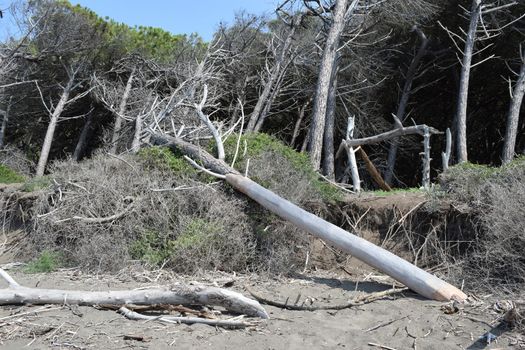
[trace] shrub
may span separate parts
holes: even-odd
[[[78,163],[70,161],[54,163],[50,168],[50,178],[58,191],[41,192],[34,206],[35,218],[35,229],[31,236],[35,252],[47,250],[60,252],[68,263],[85,267],[91,270],[114,270],[124,267],[130,259],[138,259],[149,265],[162,265],[182,273],[191,273],[199,270],[258,271],[286,272],[304,260],[308,239],[304,233],[296,234],[298,230],[281,221],[221,182],[206,183],[196,171],[173,159],[163,149],[143,150],[138,156],[128,155],[122,160],[96,155],[91,159]],[[118,219],[95,223],[73,218],[106,218],[118,213],[124,213]]]
[[[6,183],[4,184],[15,183],[19,183],[24,181],[24,177],[20,175],[16,172],[10,168],[4,165],[0,164],[0,183]]]
[[[444,186],[450,191],[453,198],[470,206],[473,210],[481,229],[477,236],[472,238],[476,240],[474,251],[465,258],[462,264],[462,275],[472,287],[479,289],[488,289],[500,286],[509,289],[521,289],[525,283],[525,226],[525,158],[521,157],[506,165],[499,168],[490,168],[482,166],[462,165],[454,167],[444,175]]]
[[[59,267],[60,267],[62,263],[62,259],[61,254],[52,251],[44,250],[37,259],[35,259],[29,263],[27,265],[24,271],[28,273],[38,273],[51,272],[55,271]]]
[[[241,136],[240,147],[234,168],[244,173],[249,158],[249,176],[255,181],[296,204],[306,204],[310,202],[336,201],[342,198],[341,192],[334,186],[322,180],[312,167],[307,154],[298,152],[284,144],[274,137],[266,134],[258,133],[252,133]],[[224,143],[227,163],[231,163],[234,157],[237,143],[238,135],[232,135]]]
[[[24,153],[18,149],[13,147],[8,146],[0,149],[0,165],[3,165],[9,168],[18,174],[25,176],[30,176],[32,167],[34,169],[34,163],[30,161]]]

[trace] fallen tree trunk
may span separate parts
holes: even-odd
[[[226,181],[236,189],[244,193],[270,211],[291,222],[302,229],[328,242],[332,245],[350,254],[360,260],[390,276],[424,297],[441,301],[456,299],[463,300],[467,297],[462,291],[442,280],[384,249],[346,231],[302,209],[290,202],[280,197],[249,179],[241,175],[233,174],[226,174]]]
[[[204,168],[211,169],[224,179],[233,187],[246,195],[267,209],[313,235],[350,254],[360,260],[390,276],[424,297],[440,301],[453,300],[465,300],[467,295],[455,287],[384,249],[375,245],[328,222],[315,215],[308,212],[259,185],[248,178],[241,175],[222,161],[216,159],[204,150],[179,139],[156,134],[153,138],[158,144],[162,144],[175,150],[184,152],[188,150],[200,160]]]
[[[118,291],[89,291],[67,290],[33,288],[21,286],[4,270],[0,268],[0,276],[9,283],[9,288],[0,290],[0,305],[25,304],[41,305],[46,304],[63,304],[86,305],[91,306],[100,304],[117,305],[133,304],[138,305],[160,304],[183,305],[210,305],[223,307],[229,311],[255,317],[268,318],[268,315],[262,306],[256,301],[246,297],[239,293],[224,289],[214,287],[174,285],[163,289],[130,290]]]

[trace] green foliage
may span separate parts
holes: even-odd
[[[179,255],[185,255],[189,250],[197,251],[207,246],[212,244],[216,236],[222,229],[221,225],[199,218],[193,218],[185,226],[181,233],[174,239],[171,235],[149,230],[144,233],[140,238],[132,243],[130,247],[130,253],[133,258],[141,260],[154,265],[160,265],[171,260]]]
[[[133,258],[141,260],[154,265],[161,265],[164,261],[168,260],[173,253],[173,240],[170,239],[169,236],[155,231],[150,230],[143,233],[143,235],[137,240],[132,243],[130,247],[130,254]]]
[[[240,172],[244,171],[244,163],[247,159],[258,157],[267,152],[281,156],[287,160],[292,168],[306,177],[311,185],[321,196],[325,200],[331,202],[341,200],[342,194],[337,188],[322,180],[319,176],[313,169],[307,154],[298,152],[283,143],[276,138],[270,135],[262,133],[251,133],[246,135],[241,135],[240,146],[235,166]],[[233,162],[238,136],[233,135],[225,141],[224,145],[226,156],[226,161],[229,163]],[[269,182],[253,176],[258,183],[269,188]],[[244,152],[244,145],[246,145],[246,152]]]
[[[22,191],[27,192],[32,192],[47,188],[51,185],[51,181],[49,177],[47,176],[43,176],[39,177],[34,177],[26,181],[22,187]]]
[[[8,167],[4,165],[0,164],[0,183],[6,183],[4,184],[15,183],[19,183],[25,181],[24,177],[20,175],[16,172]]]
[[[54,271],[62,265],[62,257],[59,253],[46,250],[41,253],[41,254],[38,258],[30,262],[26,267],[24,271],[27,273],[39,273],[50,272]]]
[[[137,53],[143,55],[145,58],[154,59],[160,62],[167,62],[171,60],[179,53],[190,46],[201,54],[205,52],[206,45],[198,35],[193,34],[189,36],[182,34],[173,34],[160,28],[145,26],[137,26],[131,27],[126,24],[117,22],[108,17],[102,18],[89,9],[78,5],[73,6],[67,1],[62,1],[63,5],[68,7],[75,13],[82,15],[90,21],[95,29],[103,33],[103,39],[115,51],[120,51],[120,55],[124,56],[130,54]]]
[[[176,173],[180,173],[194,176],[197,172],[180,154],[176,154],[166,147],[150,147],[141,149],[138,153],[138,155],[144,162],[147,167],[155,168],[172,171]]]

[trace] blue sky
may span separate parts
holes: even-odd
[[[91,9],[103,17],[107,16],[117,21],[132,25],[141,25],[159,27],[175,34],[190,34],[196,32],[205,40],[210,40],[219,23],[224,22],[231,23],[236,12],[243,10],[255,14],[272,14],[279,0],[151,0],[147,1],[141,0],[69,0],[74,4],[78,4]]]

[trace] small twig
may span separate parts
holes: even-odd
[[[34,314],[39,313],[50,311],[58,310],[63,309],[63,306],[57,307],[52,308],[48,306],[46,306],[35,310],[17,314],[7,316],[0,318],[0,322],[1,321],[12,318]]]
[[[192,159],[189,157],[185,155],[184,154],[184,158],[193,166],[199,170],[200,170],[208,174],[217,178],[224,179],[226,179],[226,176],[224,175],[213,172],[203,167],[198,164]]]
[[[55,223],[59,223],[68,221],[72,220],[76,220],[81,221],[87,223],[92,223],[99,224],[114,221],[119,219],[126,215],[130,210],[133,206],[132,202],[129,206],[122,211],[113,215],[107,217],[95,218],[90,218],[78,216],[75,216],[55,221]]]
[[[397,350],[396,348],[390,347],[388,346],[375,343],[369,342],[368,345],[371,346],[380,347],[378,348],[389,350]]]
[[[370,332],[378,329],[389,325],[397,321],[407,318],[409,316],[405,316],[400,318],[395,319],[385,322],[379,324],[370,328],[367,329],[363,332]]]

